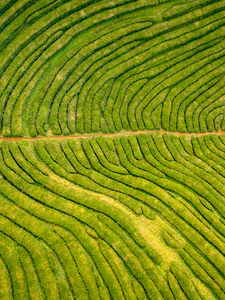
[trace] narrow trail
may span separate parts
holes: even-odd
[[[48,136],[26,137],[6,137],[0,136],[0,142],[3,141],[9,142],[12,141],[33,141],[37,140],[58,139],[60,140],[65,139],[80,139],[98,137],[102,136],[103,137],[115,137],[130,136],[142,134],[147,134],[158,133],[172,135],[179,137],[180,136],[195,137],[199,137],[209,135],[220,135],[225,134],[225,131],[214,132],[196,133],[188,133],[176,132],[168,131],[162,129],[158,130],[146,130],[130,131],[126,131],[124,130],[119,132],[111,133],[101,133],[103,132],[95,133],[77,134],[65,136],[62,135],[58,136]]]

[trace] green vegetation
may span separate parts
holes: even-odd
[[[225,95],[224,75],[225,57],[224,20],[225,2],[221,0],[168,1],[164,0],[1,0],[0,6],[0,300],[58,300],[124,300],[225,300]]]
[[[224,210],[223,171],[224,150],[218,149],[217,144],[225,148],[221,137],[209,136],[185,140],[186,147],[192,148],[194,155],[187,152],[181,138],[158,134],[150,135],[141,135],[117,138],[100,138],[55,141],[51,140],[36,141],[2,142],[0,164],[2,177],[0,186],[1,216],[0,226],[2,234],[1,242],[5,244],[1,253],[3,271],[5,280],[5,290],[12,290],[12,294],[15,299],[23,299],[14,292],[19,288],[21,296],[27,292],[26,286],[29,286],[29,293],[50,299],[101,299],[100,295],[104,293],[104,299],[135,299],[139,294],[146,299],[207,299],[223,299],[225,284]],[[221,155],[218,163],[214,158],[219,150]],[[207,147],[207,151],[202,152],[200,146]],[[206,145],[211,144],[212,150]],[[22,281],[18,282],[17,275]]]
[[[203,132],[224,129],[224,86],[223,81],[225,57],[224,52],[224,1],[193,1],[180,4],[180,1],[165,1],[159,4],[156,0],[144,1],[131,0],[107,1],[64,1],[24,1],[20,0],[7,3],[1,18],[1,41],[0,52],[1,58],[0,75],[1,81],[0,126],[4,136],[45,135],[52,133],[56,135],[89,132],[113,132],[123,130],[163,129],[174,131]]]

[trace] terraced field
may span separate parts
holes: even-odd
[[[189,0],[184,1],[148,0],[0,0],[0,300],[76,300],[225,300],[225,36],[225,1]]]

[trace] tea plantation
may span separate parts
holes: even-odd
[[[225,8],[225,1],[220,0],[0,0],[0,300],[148,300],[225,300]]]

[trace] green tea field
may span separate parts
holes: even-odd
[[[0,0],[0,300],[225,300],[225,0],[16,0]]]

